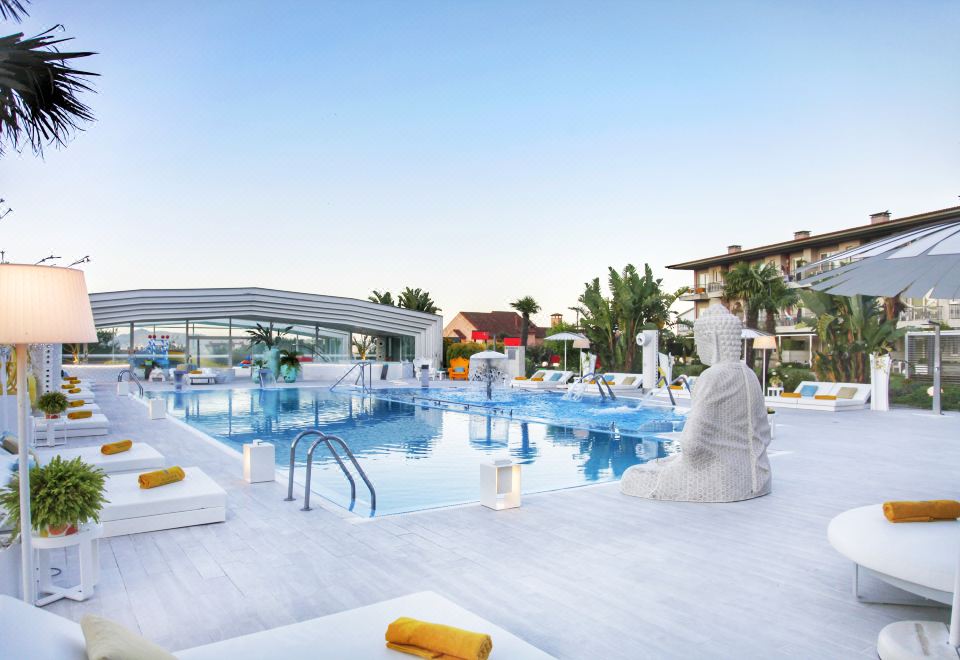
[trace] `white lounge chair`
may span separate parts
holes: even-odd
[[[860,600],[859,580],[862,574],[871,575],[898,588],[938,602],[949,604],[951,601],[958,555],[960,551],[960,525],[955,521],[941,521],[921,523],[891,523],[884,517],[882,505],[877,504],[848,510],[833,518],[828,527],[828,538],[832,546],[842,555],[854,562],[854,595]]]
[[[765,397],[766,405],[774,407],[826,411],[833,412],[863,409],[868,403],[873,388],[868,384],[802,381],[793,392],[800,397],[769,396]]]
[[[35,452],[41,464],[45,464],[55,456],[59,456],[65,460],[80,458],[83,462],[101,469],[108,474],[137,471],[141,472],[162,468],[166,463],[165,457],[148,444],[135,442],[128,451],[107,455],[102,453],[99,446],[55,449],[45,448],[37,448]]]
[[[513,387],[525,389],[550,389],[559,387],[568,383],[573,376],[573,371],[568,371],[541,370],[534,373],[529,380],[516,380],[510,381]],[[535,378],[542,378],[542,381],[532,380]]]
[[[199,383],[208,384],[212,384],[216,382],[216,374],[212,368],[201,368],[199,374],[189,373],[186,374],[186,378],[191,386]]]
[[[265,658],[282,658],[286,660],[305,660],[319,658],[393,660],[408,657],[386,648],[383,636],[388,624],[402,615],[490,634],[493,642],[493,657],[514,660],[551,660],[551,656],[503,629],[433,592],[421,592],[359,608],[176,652],[173,656],[185,660],[211,660],[225,658],[236,660],[261,660]],[[37,660],[87,660],[83,636],[79,624],[45,610],[31,606],[8,596],[0,596],[0,637],[3,641],[4,657]]]
[[[54,422],[56,435],[70,438],[99,436],[108,434],[110,427],[109,419],[101,413],[94,413],[89,417],[78,419],[71,419],[65,414],[55,420],[48,420],[44,417],[34,417],[34,430],[37,435],[45,434],[49,422]]]
[[[641,389],[643,378],[642,374],[632,373],[625,373],[609,372],[598,376],[604,379],[613,391],[623,391]]]
[[[104,537],[138,533],[226,521],[226,491],[198,467],[185,467],[185,478],[181,481],[150,489],[140,489],[137,473],[113,474],[107,480],[105,497],[110,502],[100,511]]]

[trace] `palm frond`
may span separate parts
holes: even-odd
[[[0,17],[4,20],[12,20],[18,23],[27,15],[25,4],[29,4],[29,0],[0,0]]]
[[[55,37],[51,34],[59,25],[37,36],[25,39],[23,32],[0,37],[0,156],[4,153],[5,144],[17,150],[28,143],[36,155],[42,155],[44,145],[63,145],[75,130],[81,130],[80,124],[94,119],[91,109],[79,99],[78,94],[93,91],[88,79],[99,74],[72,68],[67,61],[90,56],[93,52],[60,52],[57,46],[71,39]]]

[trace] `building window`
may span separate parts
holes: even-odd
[[[949,305],[949,316],[950,320],[956,320],[960,319],[960,303],[952,303],[952,301]]]

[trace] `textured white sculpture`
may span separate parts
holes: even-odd
[[[624,494],[651,499],[706,502],[729,502],[749,499],[768,494],[771,489],[771,471],[766,449],[770,441],[770,432],[763,395],[757,376],[739,359],[742,322],[719,303],[708,308],[694,324],[695,341],[701,361],[709,366],[696,381],[692,407],[680,438],[681,454],[629,468],[621,478],[621,489]]]

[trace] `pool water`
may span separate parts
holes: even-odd
[[[681,428],[683,417],[669,408],[640,406],[620,400],[606,403],[565,401],[557,394],[505,394],[489,405],[477,399],[477,391],[445,389],[425,393],[441,403],[411,400],[411,396],[424,394],[423,389],[379,391],[373,396],[315,388],[197,390],[192,392],[147,392],[148,397],[167,397],[169,413],[239,452],[243,444],[258,439],[275,444],[277,466],[288,466],[290,442],[299,432],[313,428],[344,438],[377,490],[377,516],[473,502],[479,499],[479,463],[507,455],[522,464],[522,491],[532,493],[616,480],[628,467],[673,453],[674,447],[655,434]],[[349,486],[338,466],[320,445],[314,457],[312,491],[337,504],[363,515],[372,515],[363,483],[357,478],[357,502],[351,502]],[[308,442],[304,440],[297,449],[297,479],[302,482]],[[609,431],[611,422],[632,434]]]

